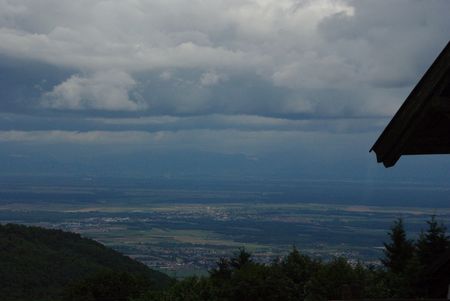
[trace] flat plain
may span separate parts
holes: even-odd
[[[152,185],[117,185],[109,183],[96,184],[79,182],[64,182],[63,185],[51,186],[38,183],[34,185],[0,185],[0,223],[19,223],[73,231],[101,242],[152,267],[179,277],[194,274],[205,274],[220,257],[231,255],[240,248],[245,248],[254,254],[256,260],[267,263],[287,253],[294,245],[306,254],[326,260],[335,256],[343,256],[354,262],[358,261],[377,265],[382,254],[383,241],[387,241],[387,231],[396,218],[403,217],[409,237],[415,238],[426,225],[425,221],[435,213],[444,224],[450,224],[450,208],[432,208],[424,206],[375,206],[368,204],[351,205],[343,203],[310,202],[306,200],[278,201],[276,197],[267,198],[272,192],[259,192],[257,188],[242,190],[211,189],[195,187],[148,187]]]

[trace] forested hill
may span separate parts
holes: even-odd
[[[396,220],[388,233],[382,260],[383,267],[366,266],[361,263],[352,264],[344,258],[337,258],[327,261],[307,256],[294,247],[290,253],[269,264],[263,264],[253,260],[252,255],[242,248],[231,258],[219,258],[216,267],[210,270],[207,277],[192,277],[176,282],[165,275],[155,271],[96,242],[76,234],[61,231],[15,225],[0,225],[0,301],[32,300],[37,301],[225,301],[279,301],[300,300],[304,301],[329,300],[409,298],[413,299],[434,298],[444,298],[447,294],[450,281],[450,240],[445,226],[433,216],[416,240],[409,240],[401,219]]]
[[[163,288],[169,284],[171,279],[164,274],[150,269],[143,264],[121,254],[95,241],[82,237],[78,234],[55,230],[11,224],[0,225],[0,299],[4,301],[13,300],[58,300],[69,285],[90,277],[103,273],[108,273],[116,275],[124,275],[138,279],[144,279],[146,283],[156,289]]]

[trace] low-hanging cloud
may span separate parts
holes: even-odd
[[[327,147],[330,154],[335,150],[341,150],[346,145],[351,143],[356,138],[367,140],[367,134],[356,134],[340,133],[336,134],[307,132],[289,131],[280,132],[271,130],[259,131],[242,131],[234,129],[223,129],[221,130],[193,130],[146,132],[142,131],[89,131],[85,132],[73,131],[0,131],[0,142],[7,143],[25,143],[33,145],[68,145],[114,146],[131,150],[136,148],[142,150],[159,149],[169,151],[193,151],[227,153],[239,153],[249,155],[259,155],[277,152],[277,153],[297,151],[316,153],[323,151],[323,147],[332,141],[334,145]]]
[[[132,77],[126,73],[111,70],[109,71],[95,73],[89,76],[74,75],[62,83],[54,87],[52,91],[48,92],[44,95],[43,106],[56,109],[71,109],[75,110],[90,109],[113,110],[135,111],[146,107],[140,100],[130,100],[130,91],[136,84]]]

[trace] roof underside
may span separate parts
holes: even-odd
[[[371,150],[375,152],[377,157],[377,161],[382,163],[387,167],[393,166],[399,159],[403,155],[438,154],[450,154],[450,41],[413,90],[375,143]]]

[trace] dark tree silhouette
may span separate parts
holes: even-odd
[[[226,258],[222,257],[216,263],[217,267],[216,268],[209,271],[211,278],[216,279],[222,280],[225,279],[229,279],[231,276],[232,269],[231,271],[230,261]]]
[[[239,269],[248,264],[252,262],[251,256],[252,257],[251,253],[248,252],[244,249],[246,248],[241,248],[237,254],[232,258],[230,264],[233,268],[238,269]]]
[[[428,227],[427,231],[421,233],[417,242],[417,253],[419,260],[422,265],[428,265],[432,263],[447,251],[450,249],[450,241],[449,236],[446,235],[446,227],[442,223],[438,223],[435,215],[432,215],[430,220],[427,221]]]
[[[384,256],[386,257],[381,260],[384,266],[394,273],[400,273],[404,272],[414,253],[414,245],[412,241],[407,239],[403,224],[403,220],[400,218],[396,220],[388,233],[390,240],[388,243],[384,243]]]

